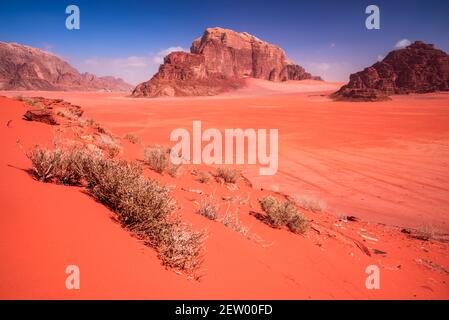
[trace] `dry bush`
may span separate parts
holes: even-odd
[[[279,202],[276,198],[269,196],[259,199],[259,202],[263,211],[267,214],[266,220],[268,224],[276,228],[287,226],[289,230],[295,233],[303,233],[307,230],[308,226],[308,222],[303,215],[299,213],[294,203],[290,201]]]
[[[228,205],[225,215],[219,218],[218,221],[227,227],[243,235],[249,239],[254,238],[254,236],[253,235],[249,233],[249,228],[245,227],[247,226],[242,225],[238,217],[238,207],[234,213],[230,213],[229,210],[230,206]]]
[[[174,165],[171,161],[170,155],[171,149],[158,145],[153,146],[149,147],[144,150],[144,162],[152,169],[158,173],[162,174],[163,172],[167,172],[170,176],[175,177],[179,176],[180,172],[181,165]]]
[[[62,159],[62,154],[61,150],[53,151],[37,146],[31,150],[27,153],[27,157],[31,160],[33,168],[32,170],[33,174],[39,181],[46,182],[52,182],[55,178],[56,173],[58,169],[61,165]]]
[[[167,148],[158,145],[154,145],[156,146],[149,147],[144,150],[144,161],[150,168],[159,173],[163,173],[170,166],[169,151]]]
[[[212,177],[210,173],[207,171],[202,171],[198,172],[198,181],[205,184],[209,183]]]
[[[211,220],[216,220],[218,216],[219,206],[215,199],[214,195],[210,195],[202,200],[199,207],[198,212],[201,215]]]
[[[303,195],[299,196],[300,195],[295,195],[294,198],[295,203],[302,208],[314,212],[323,212],[327,209],[327,205],[326,202],[320,199],[310,196]]]
[[[309,226],[309,222],[307,221],[303,215],[299,214],[292,216],[290,220],[287,224],[288,229],[292,232],[298,234],[304,234],[307,230]]]
[[[195,273],[201,264],[200,254],[203,247],[204,233],[193,231],[189,226],[184,224],[178,219],[171,221],[171,215],[176,207],[174,200],[170,197],[168,189],[162,187],[155,181],[144,177],[140,167],[136,164],[118,160],[104,159],[99,161],[94,161],[89,171],[90,190],[94,197],[118,213],[122,223],[141,236],[148,244],[157,249],[164,265],[175,269]]]
[[[111,136],[107,134],[99,133],[101,134],[96,135],[95,138],[97,146],[106,152],[106,155],[111,158],[114,158],[119,155],[121,149],[119,143]]]
[[[157,250],[165,266],[195,274],[201,263],[201,253],[205,236],[204,232],[195,232],[189,226],[184,224],[178,219],[173,219],[172,215],[176,207],[175,202],[169,194],[169,190],[161,186],[154,180],[149,179],[143,176],[141,167],[136,163],[129,163],[125,161],[107,158],[98,153],[90,152],[84,149],[78,150],[72,148],[67,150],[60,149],[48,150],[40,147],[36,147],[28,153],[33,165],[33,173],[39,180],[47,182],[61,182],[69,184],[84,183],[94,198],[116,212],[121,223],[142,238],[144,242]]]
[[[179,222],[174,222],[171,227],[166,229],[168,231],[162,234],[165,236],[160,239],[157,247],[164,265],[173,269],[182,270],[196,271],[200,268],[202,261],[202,250],[204,241],[206,237],[206,233],[202,231],[193,231],[190,225]]]
[[[84,150],[69,149],[65,150],[60,148],[54,150],[50,150],[37,146],[27,153],[28,158],[32,161],[33,169],[33,174],[39,181],[46,182],[55,182],[67,185],[78,185],[81,183],[82,173],[80,166],[86,156],[86,151]]]
[[[137,144],[140,143],[140,138],[137,136],[133,134],[129,133],[127,133],[124,137],[124,139],[128,141],[133,144]]]
[[[220,167],[216,169],[216,171],[215,176],[219,179],[223,180],[224,182],[234,184],[236,183],[240,174],[238,170],[228,167]]]

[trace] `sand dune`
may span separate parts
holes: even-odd
[[[418,96],[394,97],[392,101],[373,103],[353,103],[333,102],[324,96],[335,84],[308,82],[301,85],[291,83],[281,86],[255,81],[242,91],[217,97],[162,99],[133,99],[114,93],[28,92],[24,95],[61,98],[83,107],[87,116],[95,119],[118,136],[131,132],[141,137],[144,144],[168,144],[169,133],[175,128],[191,128],[192,120],[201,120],[205,126],[219,128],[278,128],[280,136],[280,170],[275,177],[260,177],[256,168],[248,166],[240,168],[254,184],[254,189],[241,183],[236,192],[219,185],[204,186],[195,181],[187,172],[179,179],[147,172],[149,176],[177,186],[174,193],[183,217],[197,228],[207,228],[209,232],[204,267],[204,278],[199,282],[191,281],[162,267],[154,252],[137,241],[111,219],[112,213],[77,188],[38,183],[24,171],[31,166],[18,145],[26,149],[35,144],[50,145],[54,131],[44,124],[24,122],[21,118],[26,109],[20,102],[0,98],[2,126],[1,189],[1,278],[0,290],[2,298],[243,298],[293,299],[307,298],[448,298],[448,274],[441,270],[449,268],[446,243],[411,240],[392,225],[418,227],[427,225],[448,233],[449,191],[449,172],[447,160],[449,155],[449,94],[437,94]],[[249,214],[259,197],[267,193],[259,188],[278,190],[291,195],[314,197],[328,204],[325,213],[304,212],[317,228],[303,237],[268,227]],[[250,204],[239,207],[241,220],[269,246],[263,246],[195,213],[195,200],[200,202],[200,195],[182,189],[197,188],[220,195],[251,196]],[[79,264],[82,271],[81,290],[75,293],[64,288],[64,267],[72,263]],[[382,271],[382,289],[376,292],[365,288],[365,267],[372,264],[379,265]],[[141,149],[125,142],[124,158],[141,159]],[[361,218],[363,222],[341,222],[335,215],[351,215]],[[356,243],[385,253],[367,256]],[[22,93],[4,92],[11,97]]]

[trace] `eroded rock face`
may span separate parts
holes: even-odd
[[[387,99],[389,95],[415,93],[425,93],[441,91],[449,91],[449,55],[441,50],[435,49],[433,45],[424,43],[420,41],[417,41],[406,48],[390,52],[385,59],[362,71],[351,75],[349,83],[341,88],[338,92],[333,95],[336,99],[372,101]]]
[[[201,95],[213,95],[237,88],[242,85],[244,77],[251,77],[274,81],[314,79],[320,79],[309,74],[303,68],[288,61],[286,54],[281,48],[263,41],[247,33],[239,33],[231,30],[219,28],[208,28],[202,37],[193,41],[190,52],[175,52],[168,55],[165,59],[158,72],[150,81],[141,84],[133,91],[133,96],[142,97]]]
[[[133,88],[121,79],[112,77],[98,77],[89,73],[80,73],[68,63],[53,55],[44,51],[30,47],[13,43],[0,42],[0,90],[50,90],[48,91],[63,90],[98,91],[129,91]]]

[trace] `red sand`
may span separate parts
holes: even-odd
[[[205,186],[193,180],[187,172],[179,179],[148,173],[165,183],[177,185],[174,195],[180,205],[183,217],[196,227],[208,229],[203,280],[195,282],[162,267],[153,250],[145,247],[114,222],[110,211],[77,188],[38,183],[24,171],[31,165],[17,145],[18,139],[25,149],[35,144],[51,144],[52,127],[20,120],[26,108],[22,103],[0,98],[2,156],[0,165],[1,183],[0,298],[288,298],[358,298],[449,298],[449,274],[428,266],[427,260],[448,270],[447,244],[410,240],[397,229],[371,223],[342,223],[326,213],[318,214],[306,213],[322,232],[314,231],[303,237],[281,230],[273,230],[248,214],[250,206],[239,208],[240,219],[271,246],[264,247],[217,223],[209,221],[194,213],[199,195],[182,191],[181,186],[212,192],[217,186]],[[202,120],[204,127],[231,128],[278,128],[280,133],[280,170],[275,177],[258,177],[256,167],[245,167],[244,172],[255,184],[269,189],[273,186],[288,194],[313,195],[327,202],[329,213],[351,215],[370,221],[394,225],[419,227],[427,224],[446,233],[449,229],[449,172],[447,159],[449,154],[449,94],[395,97],[392,101],[377,103],[354,103],[332,102],[318,93],[269,91],[262,95],[258,85],[255,96],[249,91],[208,98],[159,99],[133,99],[110,93],[70,93],[28,92],[22,95],[57,97],[82,106],[87,116],[95,119],[119,136],[131,132],[140,136],[145,144],[159,143],[167,144],[170,131],[177,127],[191,128],[192,120]],[[65,290],[65,266],[75,264],[81,268],[81,291]],[[381,290],[366,290],[365,285],[365,268],[372,263],[381,267]],[[240,195],[244,198],[249,194],[253,207],[264,192],[239,184],[240,189],[234,192],[218,186],[218,195]],[[362,242],[369,248],[384,251],[387,255],[366,256],[351,239]],[[125,143],[125,156],[142,158],[136,147]],[[379,241],[363,240],[362,234]],[[8,91],[7,96],[19,95]]]

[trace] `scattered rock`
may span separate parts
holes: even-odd
[[[386,255],[387,253],[383,251],[377,249],[373,249],[373,253],[379,255]]]
[[[354,216],[348,216],[347,215],[346,220],[352,222],[356,222],[360,221],[360,219]]]
[[[203,194],[203,191],[199,189],[189,189],[181,188],[181,190],[192,193]]]
[[[36,110],[28,110],[24,115],[24,119],[28,121],[33,121],[45,123],[51,125],[58,125],[58,124],[54,118],[52,112],[48,110],[43,109],[40,109]]]

